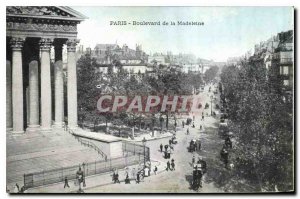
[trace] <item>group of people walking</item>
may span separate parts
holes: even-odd
[[[171,161],[171,164],[168,160],[167,165],[166,171],[172,170],[170,171],[175,171],[175,161],[173,158]]]

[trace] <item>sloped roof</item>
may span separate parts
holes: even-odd
[[[102,50],[107,50],[107,48],[114,49],[116,49],[120,47],[116,44],[97,44],[95,47],[95,49]]]

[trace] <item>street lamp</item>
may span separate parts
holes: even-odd
[[[210,96],[211,102],[211,116],[212,114],[212,104],[213,96]]]
[[[147,140],[146,141],[145,136],[142,141],[144,148],[144,169],[146,165],[145,153],[145,149]]]
[[[82,178],[83,182],[83,187],[85,187],[86,186],[85,181],[85,174],[86,176],[85,169],[85,165],[84,161],[82,165],[83,167],[83,174]]]

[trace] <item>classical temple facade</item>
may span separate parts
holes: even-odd
[[[7,6],[6,11],[6,85],[6,127],[9,132],[16,133],[21,133],[33,131],[50,131],[54,128],[62,128],[64,122],[64,92],[63,55],[62,50],[65,45],[67,49],[67,125],[71,128],[77,128],[77,89],[76,66],[76,60],[75,56],[76,46],[79,41],[77,38],[77,25],[87,17],[68,7],[44,6]],[[52,51],[54,59],[51,63]]]

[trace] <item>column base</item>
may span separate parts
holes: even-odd
[[[40,130],[40,125],[29,125],[27,129],[26,128],[26,132],[35,132]]]
[[[63,129],[63,122],[54,122],[53,126],[52,127],[56,129]]]
[[[14,129],[12,127],[6,127],[6,132],[10,132]]]
[[[11,133],[13,134],[20,135],[26,133],[23,131],[13,131],[12,129]]]
[[[43,127],[41,127],[40,130],[40,132],[47,133],[48,133],[52,132],[52,128],[47,127],[49,128]]]

